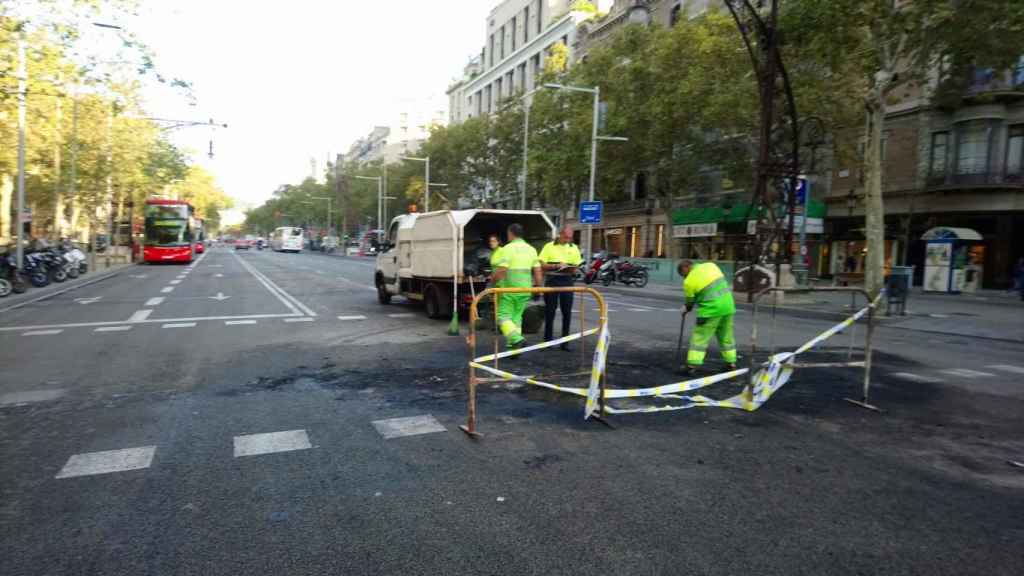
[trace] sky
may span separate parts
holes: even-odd
[[[397,101],[443,95],[446,88],[483,44],[485,19],[496,0],[444,0],[429,2],[410,0],[248,0],[147,0],[139,16],[119,22],[154,50],[158,72],[191,81],[198,104],[192,106],[166,89],[151,88],[147,93],[147,113],[164,118],[208,120],[229,124],[227,129],[190,128],[174,131],[175,142],[199,152],[193,158],[210,171],[241,208],[260,205],[279,185],[299,182],[310,173],[310,158],[314,157],[321,172],[329,155],[344,153],[352,142],[395,113]],[[212,135],[215,156],[212,160],[205,156]]]

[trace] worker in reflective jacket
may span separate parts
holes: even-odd
[[[542,286],[543,281],[541,267],[537,251],[522,239],[524,233],[521,224],[511,224],[507,231],[508,243],[500,248],[492,278],[496,286],[501,288]],[[529,293],[500,294],[498,302],[498,321],[500,330],[505,337],[508,348],[513,349],[521,347],[524,341],[522,334],[522,316],[531,297]]]
[[[695,264],[689,260],[682,260],[678,266],[678,271],[684,278],[683,288],[686,300],[685,311],[689,312],[696,306],[698,310],[695,328],[693,329],[688,350],[685,372],[692,373],[703,364],[712,337],[717,337],[721,355],[729,370],[736,370],[737,354],[734,326],[735,305],[730,284],[716,264],[709,262]]]

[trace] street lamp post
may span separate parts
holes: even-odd
[[[382,207],[384,194],[383,193],[383,176],[372,177],[355,175],[354,178],[364,180],[376,181],[378,185],[377,229],[382,229],[383,225],[383,216]]]
[[[592,127],[590,173],[588,200],[592,202],[595,200],[597,153],[598,142],[602,140],[607,141],[628,141],[628,138],[621,137],[603,136],[598,135],[600,116],[600,87],[596,86],[592,88],[549,83],[544,85],[545,88],[593,94],[593,112]],[[589,269],[592,256],[592,224],[586,224],[585,266]]]
[[[541,89],[536,88],[524,94],[521,98],[524,108],[524,130],[523,141],[522,164],[522,186],[521,207],[522,211],[527,209],[528,156],[529,126],[529,120],[531,108],[531,101],[529,98]]]
[[[17,44],[18,62],[17,76],[18,80],[18,143],[17,166],[18,173],[17,182],[17,216],[15,220],[16,224],[16,255],[18,269],[22,269],[24,264],[23,227],[25,196],[25,141],[26,119],[26,100],[27,80],[25,36],[23,27],[19,32]]]
[[[430,200],[430,157],[408,157],[404,156],[400,159],[406,160],[424,162],[425,166],[424,195],[424,212],[429,212],[430,210],[429,206]]]

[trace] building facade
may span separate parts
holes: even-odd
[[[1000,73],[989,69],[972,70],[963,96],[949,103],[928,94],[913,95],[888,110],[883,138],[883,195],[886,213],[886,263],[914,266],[916,283],[922,283],[926,244],[921,238],[928,230],[940,227],[974,230],[981,239],[967,245],[961,257],[969,268],[967,288],[1005,288],[1012,284],[1011,272],[1017,259],[1024,256],[1024,58],[1015,69]],[[823,247],[824,272],[836,272],[851,256],[858,272],[863,266],[864,227],[863,188],[859,167],[840,163],[830,173],[834,185],[825,199],[829,206],[827,226],[829,244]]]
[[[564,44],[570,51],[575,44],[578,25],[593,16],[588,12],[572,11],[573,0],[506,0],[491,10],[485,25],[485,44],[478,57],[474,58],[466,68],[463,76],[448,88],[449,108],[453,111],[450,120],[454,123],[495,111],[503,100],[534,89],[536,78],[543,69],[545,60],[552,47],[559,43]],[[610,0],[593,1],[599,12],[611,6]]]
[[[386,164],[399,161],[401,156],[414,155],[429,136],[432,126],[445,126],[448,122],[447,100],[436,97],[427,99],[397,102],[387,123],[376,126],[365,136],[354,142],[345,155],[345,162],[362,164],[380,161]]]

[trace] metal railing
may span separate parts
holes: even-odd
[[[567,287],[489,288],[475,296],[470,306],[469,331],[467,338],[470,354],[468,379],[467,424],[459,427],[473,438],[481,435],[477,432],[477,411],[476,394],[478,385],[485,382],[510,380],[514,375],[500,370],[499,363],[501,359],[522,354],[526,352],[559,345],[576,339],[580,340],[580,357],[582,366],[587,366],[586,342],[584,337],[601,332],[608,320],[607,305],[601,293],[592,288],[584,286]],[[588,330],[586,326],[586,298],[579,298],[579,332],[565,337],[520,349],[500,352],[501,339],[498,318],[498,312],[501,295],[518,294],[551,294],[554,293],[592,294],[598,305],[599,315],[597,327]],[[478,307],[480,302],[487,297],[493,298],[494,332],[494,354],[478,357],[477,352],[478,339],[477,325],[480,318]],[[606,378],[601,374],[599,404],[601,417],[605,417]],[[488,370],[499,378],[481,378],[477,376],[477,366],[484,362],[492,363]],[[560,387],[539,382],[540,375],[526,380],[530,383],[556,389]],[[559,376],[590,374],[589,370]]]

